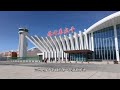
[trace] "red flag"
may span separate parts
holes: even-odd
[[[73,25],[69,31],[73,33],[75,29]]]
[[[48,36],[50,36],[48,37],[52,36],[52,32],[50,30],[47,35]]]
[[[58,33],[58,31],[56,29],[53,33],[54,36],[55,34],[55,37]]]
[[[70,33],[69,32],[68,28],[65,28],[64,30],[64,34]]]
[[[59,30],[59,33],[57,34],[62,35],[63,32],[61,27]]]

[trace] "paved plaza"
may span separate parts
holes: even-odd
[[[0,79],[120,79],[120,64],[113,64],[113,62],[109,62],[109,64],[106,63],[108,62],[92,62],[88,63],[86,62],[80,63],[82,62],[74,63],[76,62],[68,63],[49,63],[33,62],[11,62],[1,61],[0,64]],[[49,69],[63,69],[67,71],[47,71]],[[76,70],[79,69],[79,71],[69,71],[67,70],[71,70],[75,69],[76,67]],[[43,71],[41,71],[42,69]],[[45,69],[46,71],[44,71]]]

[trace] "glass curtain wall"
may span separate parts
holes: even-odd
[[[80,53],[69,53],[69,60],[72,61],[86,61],[86,56],[84,54]]]
[[[93,31],[94,43],[94,50],[95,60],[112,60],[116,59],[115,47],[114,36],[114,30],[113,26],[111,26],[100,30],[98,30],[94,32]]]

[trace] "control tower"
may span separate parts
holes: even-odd
[[[18,50],[19,56],[22,60],[23,59],[27,56],[27,45],[28,47],[27,38],[25,37],[28,33],[28,30],[25,28],[19,28],[19,33],[18,31],[19,35],[19,43]]]

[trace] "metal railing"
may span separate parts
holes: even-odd
[[[35,56],[36,57],[8,57],[7,60],[39,60],[39,57]]]
[[[7,59],[7,57],[0,57],[0,61],[6,61]]]
[[[45,60],[40,60],[39,57],[35,56],[36,57],[22,57],[24,58],[18,57],[0,57],[0,61],[4,61],[17,62],[41,62],[45,63],[45,62]],[[108,63],[111,62],[115,61],[113,60],[107,60],[93,59],[88,59],[86,60],[68,60],[68,62],[70,62],[75,61],[76,63],[79,62],[83,63],[84,62],[103,62],[104,61]],[[60,60],[61,62],[61,59],[57,61],[52,60],[54,61],[47,61],[46,63],[49,62],[58,62],[58,64]],[[65,61],[66,64],[66,59],[64,59],[63,63]]]

